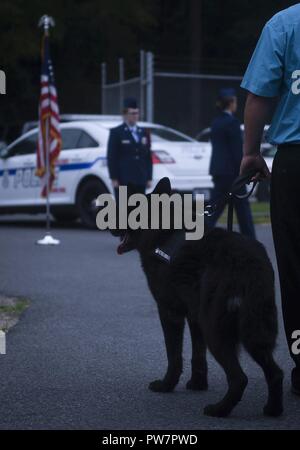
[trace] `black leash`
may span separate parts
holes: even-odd
[[[215,214],[219,209],[224,208],[228,203],[227,228],[228,232],[233,230],[233,217],[234,201],[235,199],[240,200],[249,198],[252,194],[258,182],[257,181],[253,182],[253,185],[250,191],[244,195],[239,195],[238,193],[246,184],[250,184],[253,177],[258,171],[252,171],[244,175],[239,176],[233,183],[229,192],[227,193],[219,200],[212,205],[207,205],[204,210],[204,214],[209,217]]]
[[[229,231],[233,231],[233,217],[234,199],[245,199],[251,196],[258,182],[254,182],[250,192],[240,196],[238,193],[245,184],[250,184],[252,177],[258,172],[256,171],[239,177],[235,180],[229,192],[224,195],[220,200],[211,205],[207,205],[204,209],[204,215],[211,216],[217,212],[220,208],[224,208],[228,203],[227,229]],[[185,230],[178,230],[160,247],[155,249],[155,256],[166,263],[170,263],[180,248],[185,242]]]

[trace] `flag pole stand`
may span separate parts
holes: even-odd
[[[49,187],[50,183],[50,179],[49,144],[50,139],[49,138],[49,121],[50,117],[48,117],[46,123],[46,183],[46,235],[41,239],[36,242],[37,245],[59,245],[60,241],[52,236],[50,232],[50,203],[49,199],[50,191]],[[50,17],[44,14],[39,22],[39,26],[43,26],[45,35],[49,33],[49,27],[54,25],[54,20]]]
[[[60,241],[52,237],[51,234],[46,234],[44,238],[40,240],[36,241],[37,245],[59,245],[60,243]]]

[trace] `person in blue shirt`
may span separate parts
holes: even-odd
[[[235,115],[237,108],[237,99],[236,92],[233,88],[220,89],[219,98],[217,104],[221,112],[213,121],[211,129],[212,155],[210,166],[210,173],[213,177],[214,187],[212,194],[212,202],[215,202],[229,192],[234,180],[238,177],[243,153],[243,143],[241,130],[239,121]],[[234,206],[238,220],[241,232],[251,238],[255,238],[255,231],[248,199],[234,200]],[[224,208],[220,208],[215,214],[207,219],[206,224],[209,229],[214,227]],[[246,187],[239,192],[242,195],[246,194]]]
[[[245,75],[241,86],[249,91],[245,109],[245,132],[244,155],[240,170],[242,175],[251,170],[258,171],[253,179],[263,179],[270,176],[268,168],[259,150],[264,127],[272,110],[273,101],[276,96],[278,102],[267,137],[270,143],[279,147],[274,159],[271,178],[271,220],[280,280],[282,306],[285,329],[290,353],[295,365],[292,371],[291,379],[293,392],[300,396],[300,237],[300,76],[300,3],[278,13],[268,21],[263,30]]]
[[[146,188],[151,186],[152,174],[152,161],[150,135],[146,130],[138,126],[139,115],[139,111],[136,99],[127,97],[124,101],[123,119],[123,123],[110,131],[107,154],[109,174],[115,191],[116,198],[118,198],[118,190],[119,186],[127,186],[128,191],[128,195],[139,193],[145,193]]]

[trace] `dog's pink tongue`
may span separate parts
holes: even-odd
[[[126,242],[126,234],[123,239],[117,248],[117,251],[118,255],[122,255],[124,253],[124,249]]]
[[[117,251],[118,255],[122,255],[124,252],[124,246],[122,242],[117,248]]]

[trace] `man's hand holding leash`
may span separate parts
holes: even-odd
[[[264,159],[261,154],[258,154],[254,155],[244,155],[243,159],[242,159],[240,171],[240,175],[243,175],[253,170],[257,169],[257,173],[256,174],[251,180],[251,182],[260,181],[267,178],[270,178],[270,172],[266,163]]]

